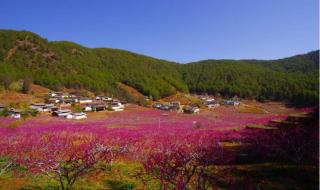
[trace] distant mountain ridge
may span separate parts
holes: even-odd
[[[305,54],[282,59],[266,61],[260,60],[208,60],[182,64],[154,58],[122,50],[106,48],[87,48],[72,42],[64,41],[50,42],[36,34],[26,31],[0,30],[0,82],[4,83],[7,80],[16,80],[30,78],[37,84],[53,89],[59,89],[63,87],[79,89],[83,88],[98,93],[104,93],[116,95],[123,95],[117,84],[122,83],[132,87],[147,96],[157,99],[171,95],[177,92],[188,92],[220,94],[224,96],[231,96],[236,95],[247,98],[285,100],[302,104],[314,104],[318,100],[319,51],[315,51]]]

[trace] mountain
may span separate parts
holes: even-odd
[[[246,98],[283,100],[305,105],[318,103],[319,89],[319,51],[312,52],[283,59],[266,61],[262,60],[208,60],[185,64],[181,64],[154,58],[122,50],[106,48],[87,48],[75,43],[65,41],[51,42],[31,32],[25,31],[0,30],[0,80],[4,85],[10,81],[15,81],[21,79],[32,79],[34,83],[51,89],[58,90],[64,87],[76,89],[86,89],[97,93],[105,93],[115,95],[123,95],[123,91],[119,87],[119,83],[135,88],[141,93],[156,99],[169,96],[178,92],[187,92],[220,94],[224,96],[231,96],[236,95]]]

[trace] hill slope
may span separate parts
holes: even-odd
[[[90,49],[74,43],[65,41],[55,42],[50,42],[33,33],[24,31],[0,30],[0,81],[4,84],[12,80],[30,78],[37,84],[53,89],[59,89],[63,87],[78,89],[83,88],[99,93],[121,94],[117,84],[120,82],[136,89],[144,95],[151,96],[155,99],[171,95],[177,92],[218,93],[227,96],[237,95],[242,97],[262,99],[288,100],[301,104],[315,104],[318,99],[319,51],[283,59],[267,61],[255,60],[209,60],[186,64],[180,64],[145,56],[122,50],[103,48]]]
[[[151,95],[156,98],[167,96],[173,94],[177,91],[187,92],[187,88],[179,76],[180,76],[173,63],[121,50],[109,49],[105,48],[101,49],[90,49],[71,42],[48,42],[37,35],[30,32],[22,31],[21,32],[15,31],[1,30],[0,35],[0,77],[5,78],[9,77],[15,80],[22,78],[32,78],[35,83],[53,89],[58,89],[62,87],[75,88],[85,88],[92,91],[101,92],[116,93],[118,89],[115,82],[121,82],[135,88],[144,94]]]

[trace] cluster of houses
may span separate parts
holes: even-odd
[[[224,100],[220,101],[217,100],[213,97],[206,96],[202,96],[200,99],[203,101],[203,105],[207,106],[210,109],[214,108],[219,107],[221,103],[224,105],[231,105],[236,106],[240,105],[240,101],[238,97],[236,97],[236,96],[231,99]]]
[[[199,113],[200,110],[199,107],[198,107],[194,105],[191,106],[189,105],[182,106],[179,101],[173,101],[175,102],[163,103],[163,104],[158,102],[154,104],[153,103],[153,108],[154,108],[166,111],[174,111],[180,113]]]
[[[51,103],[36,103],[30,105],[30,109],[34,110],[38,112],[48,112],[52,114],[52,116],[60,117],[70,119],[83,119],[87,118],[86,114],[84,112],[80,112],[74,113],[69,109],[62,109],[58,107]]]
[[[53,116],[62,117],[69,119],[83,119],[87,117],[85,112],[95,112],[108,110],[111,111],[122,111],[124,110],[124,106],[119,100],[111,98],[112,97],[102,96],[98,96],[94,98],[86,97],[80,97],[73,94],[55,92],[51,92],[47,94],[47,96],[46,101],[47,105],[57,104],[61,106],[62,105],[65,107],[72,105],[79,105],[82,111],[83,112],[73,113],[69,110],[71,109],[62,109],[54,110],[52,113]]]
[[[163,103],[157,103],[153,104],[153,108],[154,108],[167,111],[173,111],[185,113],[198,113],[200,112],[200,108],[196,105],[180,105],[180,102],[176,101],[175,102]],[[201,100],[203,106],[207,107],[209,109],[213,109],[218,107],[222,104],[223,105],[231,105],[236,106],[240,105],[240,102],[238,98],[236,97],[231,98],[233,99],[221,100],[217,100],[212,96],[199,95],[195,95],[195,97]]]
[[[29,108],[37,112],[46,112],[51,113],[52,116],[61,117],[69,119],[83,119],[87,118],[86,112],[96,112],[108,110],[109,111],[123,111],[125,107],[123,103],[116,99],[110,97],[104,96],[96,96],[95,98],[76,96],[78,95],[62,92],[52,92],[45,94],[45,103],[38,103],[30,104]],[[183,113],[200,113],[200,108],[196,105],[181,105],[179,101],[175,101],[173,102],[161,103],[157,102],[151,107],[158,109],[167,111],[171,111]],[[203,105],[207,107],[208,109],[212,109],[220,106],[220,104],[238,106],[240,103],[239,99],[235,97],[231,99],[217,101],[214,97],[206,95],[194,95],[201,100]],[[8,108],[7,111],[7,115],[14,118],[20,118],[25,111],[20,110],[12,108]],[[77,107],[77,112],[73,112],[68,108],[74,105],[78,106]],[[5,109],[5,106],[0,104],[0,112]]]
[[[98,96],[94,98],[84,97],[80,97],[76,95],[62,92],[52,92],[45,94],[45,103],[34,103],[29,105],[29,108],[37,112],[44,112],[51,113],[52,116],[60,117],[70,119],[83,119],[87,118],[86,112],[95,112],[107,110],[110,111],[124,111],[124,105],[119,100],[104,96]],[[12,108],[7,110],[7,115],[13,118],[17,118],[17,119],[21,118],[23,111]],[[69,109],[67,109],[73,105],[77,105],[77,107],[81,109],[81,111],[77,108],[78,112],[73,112]],[[0,111],[5,109],[5,105],[0,105]]]
[[[158,102],[154,104],[153,103],[153,108],[154,108],[167,111],[175,111],[180,112],[182,111],[181,107],[182,108],[180,104],[180,102],[176,101],[177,102],[163,103],[163,104]]]
[[[76,95],[72,94],[65,93],[59,92],[51,92],[47,94],[46,103],[53,104],[57,104],[66,106],[71,105],[80,105],[83,109],[83,111],[102,111],[108,109],[114,111],[122,111],[124,110],[124,106],[119,100],[104,96],[98,96],[94,98],[86,97],[80,97]]]

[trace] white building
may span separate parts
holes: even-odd
[[[113,111],[123,111],[124,109],[124,105],[119,102],[113,102],[111,105]]]
[[[52,110],[50,109],[54,107],[54,104],[50,104],[38,103],[34,103],[36,104],[31,104],[30,107],[30,109],[37,110],[35,111],[42,112],[48,112]]]
[[[81,112],[79,113],[75,113],[71,115],[73,115],[73,119],[83,119],[87,118],[87,115],[85,113]]]
[[[9,116],[16,119],[20,119],[21,117],[21,111],[19,110],[17,110],[13,108],[11,108],[8,113],[9,113]]]
[[[55,111],[51,114],[54,116],[61,117],[70,117],[68,116],[72,114],[70,110],[68,109],[60,109],[62,110]]]
[[[87,103],[91,103],[94,101],[90,98],[81,98],[77,101],[81,104]]]
[[[88,112],[94,111],[93,110],[91,106],[86,106],[83,108],[83,111]]]
[[[87,115],[85,113],[81,112],[79,113],[73,113],[66,116],[65,118],[70,119],[77,119],[75,120],[83,119],[87,118]]]

